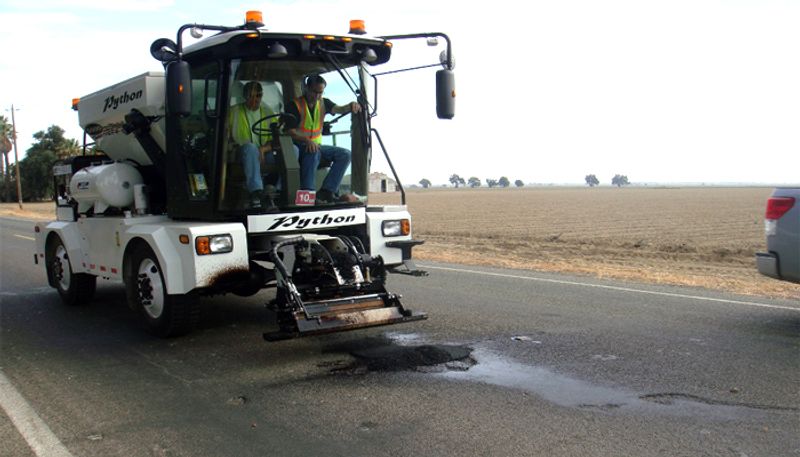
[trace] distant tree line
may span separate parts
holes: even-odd
[[[616,174],[611,180],[611,184],[619,187],[630,184],[627,176],[625,175]],[[585,176],[585,181],[588,186],[593,187],[601,184],[595,174],[590,174]]]
[[[472,188],[482,187],[483,183],[481,179],[475,176],[465,179],[457,174],[452,174],[449,179],[449,183],[455,187],[468,186]],[[485,182],[488,187],[510,187],[511,183],[507,177],[503,176],[498,179],[490,178],[485,179]],[[630,181],[626,175],[616,174],[611,180],[611,184],[618,187],[629,185]],[[590,187],[594,187],[600,185],[600,181],[595,174],[589,174],[585,176],[585,183]],[[424,188],[428,188],[432,186],[431,180],[424,178],[419,181],[419,185]],[[513,182],[516,187],[522,187],[526,184],[521,180],[518,179]]]
[[[449,179],[449,183],[455,187],[468,186],[472,188],[480,187],[482,186],[482,182],[480,178],[474,176],[466,180],[458,174],[452,174]],[[486,184],[490,187],[509,187],[511,183],[508,177],[503,176],[498,179],[486,178]],[[419,181],[419,183],[423,188],[429,188],[431,185],[431,181],[425,178]],[[525,185],[523,181],[518,179],[514,182],[514,186],[521,187]]]

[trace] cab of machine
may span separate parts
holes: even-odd
[[[179,68],[173,61],[166,65],[167,118],[167,204],[170,217],[217,220],[234,220],[246,215],[319,209],[321,203],[314,195],[329,171],[330,163],[322,160],[314,176],[314,189],[301,189],[298,151],[286,129],[298,125],[299,120],[287,113],[306,92],[305,82],[310,75],[321,76],[327,81],[323,97],[340,106],[356,101],[363,107],[361,112],[342,116],[327,114],[322,144],[340,147],[350,151],[351,159],[334,200],[323,202],[326,209],[342,207],[365,206],[367,198],[370,155],[370,118],[374,113],[371,100],[374,88],[367,67],[388,61],[392,47],[383,40],[364,38],[356,35],[326,36],[291,34],[275,34],[263,31],[236,30],[219,34],[187,48],[182,57],[184,65]],[[258,176],[263,185],[260,204],[254,206],[253,193],[247,181],[253,173],[247,173],[240,142],[232,132],[246,95],[243,90],[257,85],[260,98],[257,118],[248,133],[255,144],[271,150],[260,156]],[[184,93],[190,103],[170,100],[170,93]]]
[[[240,220],[245,216],[261,213],[313,210],[321,203],[329,207],[365,206],[367,201],[369,167],[372,151],[372,132],[370,120],[375,114],[377,91],[370,68],[389,61],[392,49],[391,39],[418,38],[444,34],[420,34],[373,38],[366,37],[363,21],[351,21],[349,33],[341,35],[324,35],[270,32],[264,29],[259,12],[248,12],[245,25],[229,27],[188,24],[179,29],[177,44],[167,39],[155,40],[150,52],[165,65],[167,205],[170,217],[215,220]],[[323,158],[318,170],[301,170],[298,150],[288,132],[301,123],[300,106],[292,110],[305,95],[307,78],[318,76],[325,78],[324,98],[341,107],[356,102],[362,110],[325,118],[323,143],[347,149],[350,158],[339,188],[322,200],[316,196],[331,164]],[[440,118],[453,118],[455,90],[451,71],[454,65],[448,39],[447,50],[439,57],[445,69],[437,71],[437,113]],[[248,92],[254,85],[258,88],[259,102],[258,115],[248,120],[247,139],[241,141],[242,131],[236,125]],[[182,49],[182,34],[189,29],[196,39],[205,31],[214,30],[221,32]],[[255,166],[243,147],[243,143],[258,145],[259,163]]]

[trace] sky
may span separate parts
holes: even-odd
[[[57,124],[68,136],[81,141],[83,136],[70,100],[162,66],[149,55],[150,42],[163,36],[174,40],[178,28],[185,23],[241,25],[246,10],[262,10],[267,29],[311,33],[346,33],[349,19],[363,19],[370,36],[436,31],[446,33],[452,40],[456,63],[456,118],[442,121],[435,116],[435,68],[381,77],[378,115],[374,120],[404,185],[413,184],[424,178],[441,185],[453,174],[485,180],[503,176],[528,183],[582,184],[586,175],[595,174],[604,185],[616,174],[625,174],[632,183],[707,183],[800,184],[800,20],[800,0],[535,0],[524,2],[501,0],[479,3],[443,0],[408,0],[393,3],[371,0],[318,0],[251,2],[196,0],[5,0],[0,7],[0,46],[3,50],[0,113],[10,120],[14,104],[21,158],[33,141],[32,134]],[[419,43],[395,42],[391,68],[437,62],[439,52]],[[372,170],[389,172],[384,161],[376,157]]]

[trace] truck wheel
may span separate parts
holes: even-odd
[[[126,279],[126,292],[129,305],[138,311],[148,332],[163,338],[182,335],[190,332],[195,326],[199,320],[199,310],[194,296],[186,295],[167,295],[166,285],[162,271],[156,256],[150,247],[142,244],[133,254],[131,264],[131,270]]]
[[[50,284],[57,289],[61,299],[64,304],[71,306],[87,303],[92,300],[96,287],[96,276],[83,273],[74,273],[70,262],[69,255],[60,237],[55,237],[48,245],[46,260],[46,265],[48,277]]]

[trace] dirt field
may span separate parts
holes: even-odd
[[[785,298],[800,298],[800,286],[763,277],[756,272],[754,254],[765,247],[763,222],[764,206],[771,188],[572,188],[538,187],[516,189],[416,189],[408,192],[407,199],[413,218],[414,236],[427,242],[414,250],[415,258],[465,264],[499,266],[533,270],[556,271],[652,283],[690,285],[745,294]],[[24,211],[20,212],[16,204],[0,204],[0,215],[46,219],[54,217],[52,203],[24,204]],[[399,194],[378,194],[371,197],[372,203],[399,203]]]

